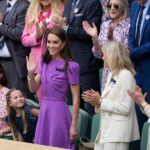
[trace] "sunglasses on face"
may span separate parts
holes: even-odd
[[[108,4],[107,7],[109,9],[113,8],[112,7],[117,10],[118,9],[121,7],[117,4]]]

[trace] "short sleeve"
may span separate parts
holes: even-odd
[[[26,104],[24,108],[24,109],[26,113],[30,113],[30,110],[34,108],[36,108],[31,104]]]
[[[69,84],[78,84],[79,82],[79,75],[80,77],[79,72],[79,64],[75,62],[69,62],[69,67],[67,71],[68,80]]]

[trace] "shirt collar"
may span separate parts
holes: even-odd
[[[115,27],[122,26],[128,22],[130,22],[129,19],[130,18],[126,18],[122,20],[117,24],[117,26]],[[110,25],[112,22],[112,20],[110,20]]]
[[[7,0],[7,3],[10,3],[12,7],[14,5],[17,0]]]
[[[150,3],[150,0],[146,0],[148,1],[144,4],[145,8],[148,7],[149,7]]]

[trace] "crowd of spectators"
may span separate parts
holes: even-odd
[[[0,0],[0,137],[10,136],[15,140],[28,142],[71,149],[75,149],[74,141],[77,137],[77,128],[79,108],[84,109],[92,117],[96,112],[100,113],[101,121],[98,135],[95,142],[95,150],[128,150],[130,141],[134,141],[135,146],[135,150],[140,150],[140,135],[144,124],[150,115],[150,37],[150,0]],[[39,103],[39,108],[27,105],[25,98],[35,100]],[[68,105],[73,105],[72,117]],[[147,147],[147,150],[150,148],[150,142]],[[102,70],[102,74],[100,76],[100,70]]]

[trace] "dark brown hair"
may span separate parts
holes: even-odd
[[[3,68],[2,64],[0,64],[0,75],[2,75],[2,79],[1,77],[0,82],[1,85],[6,87],[8,83],[5,72]]]
[[[64,58],[65,63],[64,68],[66,70],[68,66],[68,61],[72,60],[72,58],[70,50],[69,41],[67,35],[66,35],[64,30],[61,28],[57,26],[54,26],[53,28],[47,31],[46,36],[46,40],[47,42],[47,38],[50,33],[56,35],[61,41],[65,43],[63,48],[60,52],[60,55],[63,60]],[[48,64],[52,59],[51,54],[50,56],[49,52],[47,48],[44,54],[43,53],[42,59],[44,63]]]

